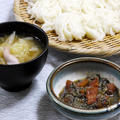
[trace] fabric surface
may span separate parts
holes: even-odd
[[[27,89],[21,92],[16,92],[18,93],[12,92],[8,92],[0,88],[0,120],[69,120],[63,116],[55,110],[51,104],[46,91],[46,81],[49,75],[53,69],[63,62],[64,62],[70,59],[78,57],[82,57],[78,55],[73,55],[55,50],[56,49],[49,48],[49,53],[46,64],[42,70],[36,78],[31,86]],[[8,21],[14,21],[15,19],[13,13],[13,4],[14,0],[0,0],[0,23]],[[120,64],[120,56],[118,55],[119,56],[115,56],[111,57],[105,59],[107,59],[111,60],[119,64]],[[108,120],[118,120],[120,119],[120,115],[119,115],[115,117]]]

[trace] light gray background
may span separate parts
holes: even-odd
[[[36,78],[31,86],[32,87],[30,87],[24,91],[17,93],[13,93],[7,92],[0,88],[0,120],[69,120],[63,116],[56,111],[51,104],[47,95],[46,90],[46,82],[47,78],[52,70],[57,66],[63,62],[70,59],[78,57],[82,57],[81,56],[64,53],[51,48],[49,48],[49,53],[47,61],[44,67],[37,77]],[[14,0],[0,0],[0,23],[7,21],[14,21],[15,19],[13,13],[13,4]],[[120,55],[117,56],[106,58],[120,64]],[[118,120],[120,119],[120,115],[119,115],[115,117],[108,120]]]

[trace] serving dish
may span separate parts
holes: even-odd
[[[48,40],[47,36],[43,30],[36,26],[28,23],[22,22],[7,22],[5,23],[1,23],[0,26],[0,35],[4,35],[12,33],[14,31],[16,31],[16,34],[21,35],[32,36],[37,37],[36,41],[37,39],[38,44],[43,46],[43,50],[41,54],[37,57],[27,62],[16,64],[11,65],[1,64],[0,67],[0,86],[5,89],[9,91],[18,91],[27,88],[32,82],[35,77],[40,71],[44,65],[47,57],[48,51]]]
[[[58,38],[54,31],[52,31],[47,33],[49,40],[49,45],[52,47],[56,48],[60,50],[65,51],[72,53],[79,54],[93,55],[98,56],[96,55],[103,56],[110,56],[115,55],[120,53],[120,33],[116,34],[117,35],[111,36],[109,35],[105,37],[104,41],[94,41],[86,39],[82,40],[82,42],[76,41],[68,42],[64,42],[58,41]],[[38,22],[34,22],[34,19],[31,19],[29,14],[27,12],[27,3],[22,0],[15,0],[14,5],[14,11],[16,19],[16,20],[21,21],[23,21],[38,25],[40,27],[43,25]]]
[[[58,97],[60,92],[65,85],[65,84],[67,80],[71,80],[73,81],[77,79],[80,79],[85,78],[88,73],[97,73],[104,77],[108,78],[109,80],[117,86],[117,88],[120,88],[120,67],[116,64],[107,60],[102,59],[98,58],[90,57],[87,57],[83,58],[79,58],[68,61],[59,66],[52,72],[47,81],[46,87],[49,96],[56,109],[61,113],[69,118],[78,120],[78,119],[82,118],[87,120],[88,119],[104,119],[108,117],[112,117],[117,114],[119,113],[119,108],[120,104],[118,101],[118,103],[105,108],[98,109],[92,110],[86,110],[74,108],[67,105],[61,102]]]

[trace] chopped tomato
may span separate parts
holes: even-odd
[[[69,89],[72,84],[72,81],[68,80],[67,79],[66,85],[66,89]]]
[[[86,87],[84,86],[88,85],[89,81],[90,80],[86,79],[82,81],[78,83],[77,82],[77,87]]]
[[[98,91],[98,87],[89,87],[91,88],[87,88],[86,96],[87,100],[87,104],[89,105],[95,103],[97,98]]]
[[[97,77],[92,81],[90,82],[90,86],[94,87],[98,87],[99,85],[99,79]]]
[[[116,90],[116,86],[112,83],[108,83],[110,84],[107,84],[108,91],[112,93]]]

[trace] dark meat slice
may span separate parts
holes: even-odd
[[[97,98],[98,91],[98,87],[91,87],[87,88],[86,96],[87,100],[87,104],[89,105],[95,103]]]
[[[82,81],[77,83],[77,87],[85,87],[87,84],[88,86],[89,80],[87,79],[83,80]]]
[[[64,92],[67,93],[71,93],[69,94],[76,95],[77,94],[74,86],[74,82],[73,82],[69,80],[67,80]]]
[[[67,79],[66,86],[66,87],[64,88],[69,89],[72,84],[72,81],[68,80]]]
[[[112,83],[108,83],[110,84],[107,84],[108,91],[111,93],[114,93],[116,89],[116,86]]]
[[[99,80],[97,76],[95,79],[90,82],[90,86],[94,87],[98,87],[99,85]]]

